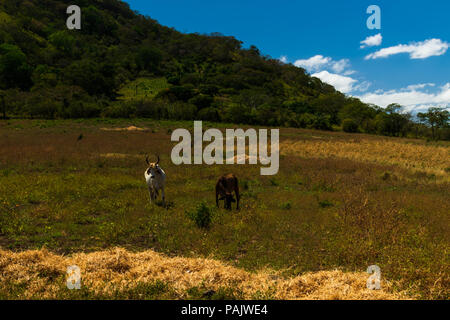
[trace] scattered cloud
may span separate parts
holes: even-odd
[[[331,64],[331,69],[337,73],[341,73],[347,68],[350,66],[349,60],[347,59],[342,59],[338,61],[334,62],[333,60]]]
[[[304,68],[305,69],[310,72],[315,71],[317,71],[328,65],[332,60],[330,57],[325,57],[321,55],[316,55],[308,59],[300,59],[295,61],[294,64],[295,66]]]
[[[424,84],[420,84],[410,85],[405,88],[401,89],[407,91],[413,91],[419,89],[423,89],[429,86],[429,87],[433,87],[436,85],[433,83],[422,83]]]
[[[384,48],[379,50],[366,56],[365,59],[367,60],[372,59],[385,58],[394,55],[404,53],[409,53],[411,59],[424,59],[433,56],[439,56],[445,54],[450,44],[446,42],[439,39],[429,39],[424,41],[411,43],[407,45],[403,44],[398,44],[400,45]]]
[[[349,75],[351,75],[357,72],[354,70],[348,70],[344,72],[343,75],[348,76]]]
[[[382,36],[380,32],[379,34],[372,36],[367,37],[366,39],[360,42],[361,44],[360,48],[364,48],[368,47],[377,46],[381,45],[382,41]]]
[[[357,91],[364,92],[368,90],[372,83],[368,81],[364,81],[354,86],[353,91]]]
[[[367,91],[371,83],[366,81],[359,83],[359,81],[349,76],[357,72],[348,68],[351,67],[349,59],[345,59],[335,60],[330,57],[326,57],[322,55],[316,55],[308,59],[301,59],[294,62],[295,66],[303,68],[312,73],[311,75],[320,79],[324,82],[334,86],[339,91],[346,93],[358,91],[361,92]]]
[[[357,72],[353,70],[345,70],[350,67],[350,63],[349,59],[343,59],[335,61],[330,57],[326,57],[322,55],[316,55],[308,59],[304,59],[296,60],[294,63],[295,66],[304,68],[309,72],[316,72],[328,69],[334,72],[339,74],[344,72],[344,75],[349,75]]]
[[[358,81],[350,77],[345,76],[337,74],[329,73],[330,72],[324,70],[320,72],[312,74],[313,77],[316,77],[329,84],[333,86],[339,91],[346,93],[353,91],[354,87],[353,89],[354,84],[358,82]]]
[[[288,61],[287,56],[284,55],[280,57],[279,60],[280,61],[283,63],[288,63]]]
[[[368,103],[372,103],[382,107],[385,107],[392,103],[397,103],[405,107],[405,111],[414,112],[425,110],[432,106],[437,106],[450,108],[450,83],[447,83],[439,88],[436,92],[432,93],[421,90],[429,86],[433,87],[435,84],[423,84],[413,85],[397,90],[384,91],[380,90],[362,95],[358,97],[364,102]]]

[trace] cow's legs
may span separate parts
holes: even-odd
[[[161,192],[163,204],[164,207],[165,205],[165,195],[164,188],[161,188]]]
[[[239,210],[239,204],[240,198],[239,189],[238,185],[236,185],[235,194],[236,194],[237,208],[235,209]]]
[[[152,188],[149,187],[148,189],[149,191],[150,198],[150,202],[151,204],[154,197]]]

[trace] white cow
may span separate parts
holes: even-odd
[[[162,168],[159,165],[160,158],[157,156],[157,163],[150,163],[147,155],[146,160],[148,167],[145,173],[145,177],[147,185],[149,190],[150,196],[150,202],[154,201],[157,197],[160,189],[161,191],[163,204],[165,207],[165,196],[164,189],[165,185],[166,175]]]

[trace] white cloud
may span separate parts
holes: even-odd
[[[368,90],[371,85],[371,82],[367,81],[364,81],[354,86],[353,91],[357,91],[364,92]]]
[[[349,75],[351,75],[357,72],[354,70],[348,70],[344,72],[343,75],[348,76]]]
[[[334,60],[330,57],[326,57],[322,55],[316,55],[308,59],[301,59],[294,62],[295,66],[304,68],[309,72],[316,72],[311,75],[320,79],[324,82],[334,86],[339,91],[346,93],[353,91],[358,91],[363,92],[367,90],[371,84],[366,81],[358,84],[358,80],[348,76],[357,72],[349,69],[350,67],[350,63],[349,59]]]
[[[312,74],[313,77],[316,77],[329,84],[333,86],[339,91],[346,93],[347,93],[354,90],[353,85],[358,81],[354,79],[353,78],[336,74],[330,73],[327,71],[323,71],[316,73]]]
[[[308,71],[316,71],[324,67],[330,63],[332,59],[329,57],[325,57],[321,55],[317,55],[308,59],[304,59],[296,60],[294,63],[295,66],[304,68]]]
[[[366,39],[360,42],[361,44],[360,48],[370,47],[373,46],[377,46],[381,45],[382,41],[382,36],[380,32],[379,34],[372,36],[367,37]]]
[[[347,59],[341,59],[341,60],[334,62],[332,62],[331,66],[332,70],[336,72],[336,73],[340,73],[344,71],[344,70],[350,66],[349,60]]]
[[[349,59],[343,59],[335,61],[330,57],[326,57],[322,55],[316,55],[308,59],[300,59],[295,61],[294,64],[295,66],[304,68],[309,72],[316,72],[328,69],[332,70],[335,73],[344,73],[344,75],[349,75],[354,73],[357,71],[349,70],[345,70],[350,67],[350,63]]]
[[[436,85],[433,83],[422,83],[424,84],[420,84],[410,85],[403,89],[401,90],[411,91],[419,89],[424,89],[426,87],[431,86],[429,87],[433,87]]]
[[[372,103],[382,107],[385,107],[392,103],[397,103],[405,107],[405,111],[413,111],[415,112],[426,109],[432,106],[438,106],[450,108],[450,83],[448,83],[440,87],[438,91],[434,93],[424,92],[418,90],[435,84],[425,84],[413,85],[397,90],[384,91],[378,90],[374,92],[368,93],[358,97],[364,102],[368,103]]]
[[[279,60],[280,61],[283,63],[287,63],[288,61],[287,56],[284,55],[280,57]]]
[[[407,45],[403,44],[398,45],[381,49],[375,52],[370,54],[365,57],[366,60],[372,59],[383,58],[402,53],[409,53],[411,59],[424,59],[433,56],[439,56],[445,54],[450,44],[446,42],[439,39],[429,39],[424,41],[412,43]]]

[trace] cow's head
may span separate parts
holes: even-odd
[[[225,204],[225,209],[231,210],[231,203],[236,201],[233,196],[232,193],[228,192],[226,192],[226,194],[222,196],[219,200],[224,200]]]
[[[158,154],[157,159],[157,161],[155,162],[151,162],[150,163],[148,155],[146,158],[146,162],[148,166],[147,173],[149,175],[152,177],[156,176],[157,174],[161,174],[161,170],[159,166],[160,159]]]

